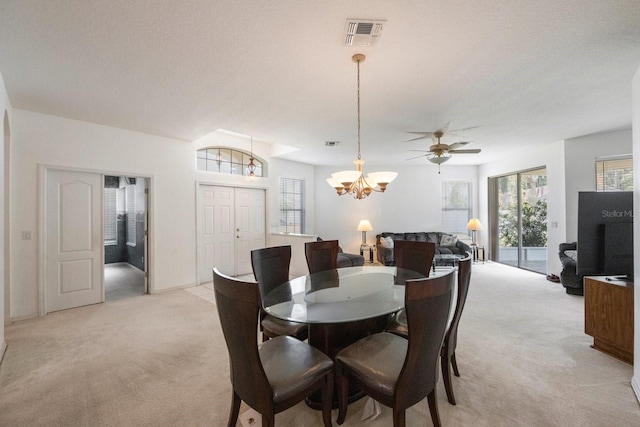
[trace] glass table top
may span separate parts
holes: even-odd
[[[329,270],[293,279],[276,288],[264,297],[263,306],[269,314],[282,319],[303,323],[337,323],[361,320],[395,312],[404,307],[404,285],[407,280],[425,278],[422,274],[410,270],[393,267],[377,266],[363,266]],[[437,269],[430,276],[440,275],[451,271],[450,267]]]

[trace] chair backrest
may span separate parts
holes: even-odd
[[[243,401],[258,411],[263,411],[272,401],[272,390],[260,361],[257,344],[258,316],[261,304],[258,284],[254,282],[244,282],[225,275],[214,268],[213,273],[214,292],[216,300],[216,305],[223,333],[228,349],[231,371],[230,375],[233,389]]]
[[[283,246],[256,249],[251,251],[251,260],[254,275],[258,283],[262,300],[271,291],[276,287],[288,281],[289,281],[289,273],[291,257],[291,245]]]
[[[305,242],[305,255],[309,271],[312,274],[318,272],[337,268],[337,259],[339,251],[339,247],[338,240],[326,240],[318,242]]]
[[[472,260],[471,255],[467,253],[467,257],[458,261],[457,295],[457,299],[454,313],[448,329],[446,333],[444,343],[447,347],[449,354],[454,354],[457,343],[457,333],[461,315],[466,301],[469,288],[471,274]]]
[[[407,408],[420,401],[436,387],[437,373],[437,363],[445,332],[451,307],[453,288],[455,281],[455,270],[450,272],[441,276],[407,281],[405,288],[405,310],[407,318],[408,332],[408,347],[403,367],[396,384],[396,402],[404,402]]]
[[[432,242],[426,242],[399,240],[394,241],[394,258],[397,267],[412,270],[420,273],[426,276],[429,276],[436,250],[436,244]]]

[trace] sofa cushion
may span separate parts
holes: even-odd
[[[457,236],[447,234],[443,234],[440,241],[440,246],[455,246],[457,242]]]

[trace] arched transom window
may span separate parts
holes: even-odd
[[[252,154],[233,149],[220,147],[209,147],[197,151],[197,170],[201,171],[222,173],[227,174],[249,176],[249,165]],[[253,162],[256,166],[254,175],[258,177],[263,177],[263,165],[261,161],[257,160],[254,155]]]

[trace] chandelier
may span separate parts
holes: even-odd
[[[255,176],[256,166],[254,162],[253,152],[252,150],[253,146],[252,139],[252,135],[251,137],[251,150],[250,161],[247,168],[249,173],[248,172],[248,176],[253,177]]]
[[[360,116],[360,63],[365,60],[365,55],[361,54],[356,54],[351,58],[357,65],[357,151],[358,149],[357,158],[354,162],[356,166],[356,170],[341,171],[332,174],[327,181],[336,191],[339,196],[349,194],[358,199],[364,199],[373,192],[384,192],[388,184],[392,182],[398,175],[396,172],[388,172],[386,171],[369,173],[365,178],[362,167],[365,162],[361,157]]]

